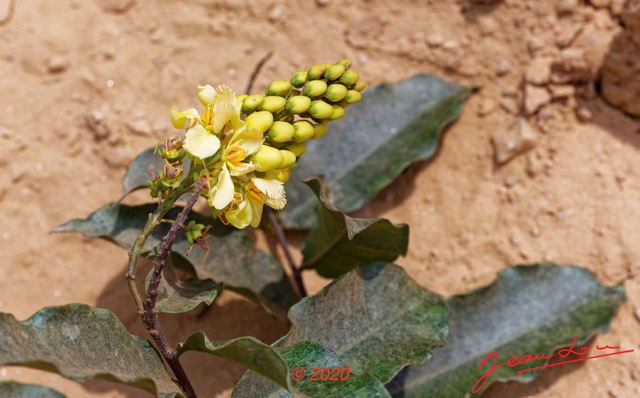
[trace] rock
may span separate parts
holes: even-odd
[[[572,14],[579,8],[580,4],[580,0],[561,0],[556,7],[556,12],[559,14]]]
[[[550,89],[552,99],[563,99],[570,98],[574,96],[576,91],[575,86],[571,85],[552,85],[548,88]]]
[[[525,75],[525,80],[529,83],[540,85],[544,85],[548,83],[550,79],[551,71],[551,65],[554,60],[550,57],[538,57],[533,60],[529,65],[526,70]]]
[[[430,34],[427,38],[427,44],[431,47],[439,47],[441,46],[443,42],[443,38],[441,35],[437,34]]]
[[[322,7],[326,6],[330,4],[330,0],[317,0],[315,1],[317,6]]]
[[[105,112],[97,110],[94,110],[85,115],[84,119],[86,127],[93,133],[94,137],[97,141],[105,142],[105,141],[111,145],[119,144],[122,140],[122,135],[120,130],[113,122],[110,118],[106,116]]]
[[[541,107],[545,105],[551,101],[551,96],[548,90],[544,87],[539,87],[531,85],[526,85],[525,90],[524,107],[527,115],[530,115],[534,113]]]
[[[586,59],[584,50],[579,48],[567,48],[561,52],[551,65],[551,81],[557,84],[588,82],[593,76],[591,67],[590,66]]]
[[[109,13],[124,13],[130,9],[134,4],[136,0],[96,0],[103,11]]]
[[[275,7],[271,12],[268,17],[269,21],[273,23],[278,21],[281,18],[282,14],[282,8],[278,7]]]
[[[631,115],[640,116],[640,81],[637,77],[640,73],[640,34],[640,1],[627,1],[624,11],[621,15],[625,28],[619,35],[614,38],[602,67],[602,77],[601,82],[602,94],[606,101]]]
[[[134,120],[126,122],[126,127],[134,134],[142,136],[150,136],[152,133],[152,127],[146,119],[141,118]]]
[[[528,39],[527,45],[530,53],[532,54],[543,48],[544,48],[545,44],[544,40],[541,38],[537,36],[533,36]]]
[[[520,113],[520,107],[516,99],[512,97],[505,97],[500,100],[500,106],[509,113],[516,114]]]
[[[516,155],[534,147],[537,142],[537,133],[529,123],[523,118],[518,118],[511,126],[507,132],[498,135],[494,135],[492,139],[495,150],[495,159],[498,164],[504,164],[510,160]]]
[[[486,98],[480,102],[480,103],[478,107],[477,114],[482,117],[486,116],[492,112],[495,108],[496,107],[496,103],[492,99]]]
[[[59,73],[65,71],[68,66],[68,64],[65,58],[61,56],[53,56],[48,60],[47,64],[47,68],[50,74],[51,73]]]
[[[576,112],[577,118],[582,122],[589,122],[593,119],[593,115],[591,111],[587,108],[585,107],[580,107]]]
[[[498,64],[496,68],[496,75],[499,76],[503,76],[507,74],[513,69],[513,65],[511,63],[508,59],[502,58],[498,63]]]

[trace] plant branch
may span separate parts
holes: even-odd
[[[273,54],[273,51],[271,51],[265,55],[255,66],[253,71],[251,75],[245,90],[245,94],[249,95],[251,90],[253,89],[253,87],[255,80],[263,67]]]
[[[308,294],[304,285],[301,274],[301,268],[297,266],[291,253],[290,248],[285,236],[284,231],[272,209],[267,207],[265,211],[270,222],[274,230],[277,239],[284,252],[293,279],[294,285],[300,297],[306,297]]]
[[[171,368],[175,375],[182,390],[188,398],[195,398],[196,395],[190,382],[179,361],[177,354],[167,339],[159,323],[158,314],[155,308],[158,295],[158,289],[162,276],[162,271],[168,259],[171,252],[172,245],[182,227],[186,221],[189,213],[199,198],[199,194],[202,187],[202,183],[199,179],[195,185],[193,193],[165,236],[162,241],[160,252],[154,262],[154,270],[148,286],[146,298],[144,304],[144,311],[141,317],[146,328],[158,346],[163,357]]]

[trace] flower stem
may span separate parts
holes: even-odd
[[[304,285],[301,274],[301,268],[297,266],[293,257],[283,229],[278,220],[275,214],[270,208],[266,208],[265,211],[270,222],[274,230],[277,239],[284,252],[293,280],[293,283],[300,297],[306,297],[308,294]]]
[[[185,372],[180,363],[176,352],[171,346],[159,324],[158,313],[155,308],[159,291],[158,290],[159,285],[162,278],[162,271],[171,252],[172,245],[186,220],[189,213],[199,198],[199,194],[203,184],[198,180],[195,185],[193,193],[165,236],[162,241],[160,252],[154,262],[154,270],[151,279],[149,283],[141,317],[146,328],[158,346],[163,357],[174,373],[181,388],[187,398],[195,398],[196,394]]]

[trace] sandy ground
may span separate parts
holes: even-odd
[[[314,63],[351,57],[363,77],[371,83],[391,82],[424,72],[478,88],[457,123],[447,131],[442,150],[431,163],[413,166],[361,213],[411,224],[411,241],[408,256],[397,261],[425,287],[448,297],[490,282],[498,271],[510,265],[545,260],[588,267],[605,284],[624,281],[629,298],[612,323],[611,331],[596,342],[636,349],[637,353],[548,370],[531,385],[508,384],[492,387],[486,397],[640,397],[640,262],[640,171],[640,122],[602,100],[596,80],[611,43],[620,32],[621,1],[507,0],[483,6],[468,0],[381,1],[262,1],[24,0],[0,2],[0,251],[0,310],[25,318],[43,306],[82,302],[114,310],[132,332],[145,336],[124,283],[126,253],[103,241],[85,240],[76,235],[48,236],[48,229],[71,218],[82,216],[119,197],[121,175],[134,155],[171,133],[168,108],[192,106],[197,83],[226,83],[241,92],[256,62],[272,49],[275,55],[257,80],[257,88]],[[252,335],[270,343],[286,332],[286,326],[269,317],[256,305],[228,292],[201,321],[189,314],[164,320],[171,339],[177,342],[193,330],[204,329],[212,340]],[[50,374],[15,368],[2,368],[0,378],[45,383],[73,397],[143,397],[140,391],[97,380],[81,386]],[[243,369],[214,358],[190,354],[185,364],[201,396],[227,397]],[[509,139],[509,128],[519,116],[525,116],[534,131],[533,148],[498,167],[493,143]],[[317,291],[326,282],[307,274],[309,290]],[[552,62],[554,74],[547,73]]]

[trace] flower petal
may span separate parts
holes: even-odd
[[[238,209],[230,210],[225,214],[226,220],[237,228],[242,229],[253,223],[253,209],[246,199],[239,204]]]
[[[247,156],[253,155],[255,153],[260,149],[262,145],[264,140],[263,136],[260,131],[256,129],[251,127],[247,127],[246,129],[242,130],[236,134],[234,136],[230,142],[230,146],[234,144],[248,152],[247,153]]]
[[[185,125],[187,118],[198,119],[201,117],[195,108],[190,108],[179,113],[177,109],[174,105],[170,110],[172,123],[176,129],[181,129]]]
[[[249,200],[250,205],[252,209],[251,227],[258,228],[260,224],[264,206],[263,204],[254,202]]]
[[[213,110],[215,114],[213,121],[213,128],[216,133],[220,132],[227,123],[231,120],[236,103],[234,92],[227,86],[221,85],[216,89],[217,93],[214,101]]]
[[[257,189],[263,193],[266,196],[265,201],[269,206],[275,209],[282,209],[286,204],[286,200],[284,186],[282,182],[275,180],[270,180],[259,178],[253,177],[251,181]]]
[[[221,210],[227,206],[233,200],[234,192],[234,185],[228,170],[226,164],[223,164],[222,170],[218,178],[218,183],[212,190],[213,195],[210,199],[210,205],[216,209]]]
[[[184,140],[184,149],[192,155],[201,159],[205,159],[215,154],[220,148],[220,139],[209,132],[201,124],[197,124],[188,130]]]
[[[213,107],[217,94],[216,90],[212,86],[208,84],[204,86],[198,86],[197,91],[197,96],[200,101],[205,107],[209,105]]]
[[[187,130],[186,136],[183,145],[186,151],[192,155],[201,159],[207,158],[215,154],[220,147],[220,140],[215,135],[210,133],[206,128],[199,124]]]

